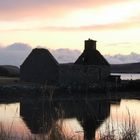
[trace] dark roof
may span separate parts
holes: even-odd
[[[29,56],[28,56],[21,66],[26,65],[30,64],[29,65],[32,63],[36,63],[37,64],[41,62],[44,63],[44,61],[47,61],[47,63],[58,65],[58,62],[56,60],[49,51],[49,50],[42,48],[37,48],[33,49]]]
[[[0,65],[0,76],[19,76],[19,71],[20,71],[18,67],[10,65]]]
[[[84,51],[81,55],[76,61],[75,64],[82,65],[109,65],[109,64],[105,58],[100,54],[100,52],[94,49],[89,49],[91,50],[84,50]]]

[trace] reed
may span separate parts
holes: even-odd
[[[136,124],[134,119],[130,117],[129,120],[130,121],[125,121],[125,122],[121,124],[120,128],[115,129],[113,122],[108,123],[107,122],[104,133],[102,130],[100,133],[99,140],[139,140],[140,138],[138,135],[138,132],[136,128]],[[17,137],[12,134],[12,132],[10,132],[12,131],[7,132],[1,122],[0,125],[0,140],[80,140],[82,139],[78,138],[77,139],[73,136],[69,138],[66,134],[63,133],[62,128],[60,124],[58,125],[55,123],[53,124],[51,129],[50,130],[48,134],[43,133],[37,136],[25,136]],[[113,124],[110,124],[111,123]]]
[[[129,119],[128,120],[124,120],[122,124],[120,126],[116,125],[119,126],[115,129],[112,119],[109,123],[108,121],[105,128],[105,131],[104,132],[100,131],[100,137],[99,135],[100,139],[98,140],[140,140],[139,133],[138,129],[137,131],[136,123],[133,117],[131,117],[129,112],[128,110],[128,115]]]

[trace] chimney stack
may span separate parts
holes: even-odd
[[[91,40],[90,38],[87,40],[85,40],[85,50],[94,50],[92,49],[96,50],[96,41],[95,40]]]

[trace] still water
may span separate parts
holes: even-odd
[[[16,139],[24,138],[32,136],[36,136],[39,140],[42,133],[46,135],[50,135],[52,133],[56,132],[56,128],[61,128],[61,132],[63,132],[67,138],[73,138],[73,140],[83,140],[85,137],[92,140],[95,135],[97,140],[100,132],[106,129],[107,124],[114,124],[114,130],[120,128],[124,122],[129,122],[130,118],[134,120],[137,130],[140,130],[140,110],[139,112],[140,104],[140,100],[125,100],[123,99],[116,102],[105,101],[103,100],[69,101],[54,101],[52,105],[49,101],[39,102],[35,101],[27,102],[23,102],[11,103],[7,104],[3,103],[0,104],[0,119],[1,127],[9,133]]]
[[[113,101],[106,99],[97,99],[91,98],[93,99],[77,100],[62,100],[48,101],[44,100],[40,101],[34,100],[15,102],[17,103],[7,103],[0,102],[0,130],[5,131],[12,136],[14,140],[21,140],[19,139],[25,140],[22,138],[36,137],[36,140],[41,140],[42,136],[49,136],[49,140],[53,140],[54,134],[60,132],[61,129],[61,133],[66,137],[72,140],[82,140],[86,139],[91,140],[95,137],[98,140],[101,133],[105,133],[109,126],[115,130],[120,129],[126,124],[130,123],[135,125],[137,130],[140,131],[140,110],[139,112],[140,106],[140,98],[136,100],[132,99],[120,99]],[[140,74],[121,74],[121,80],[122,79],[140,79]]]
[[[140,74],[126,73],[113,73],[110,75],[120,75],[122,80],[135,80],[140,79]]]

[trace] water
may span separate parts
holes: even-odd
[[[9,104],[0,104],[0,128],[3,128],[7,133],[11,133],[9,134],[13,136],[11,137],[16,137],[14,136],[18,137],[16,138],[29,135],[30,133],[27,127],[27,126],[20,115],[20,103],[11,103]]]
[[[98,140],[99,132],[103,133],[108,125],[113,124],[114,130],[116,130],[123,127],[124,122],[129,122],[131,118],[137,129],[140,130],[140,110],[139,112],[140,104],[140,98],[136,99],[119,99],[113,100],[105,99],[107,100],[101,99],[97,99],[91,98],[93,99],[77,100],[73,101],[69,100],[57,100],[53,101],[41,100],[43,101],[33,100],[29,99],[28,101],[22,101],[14,103],[7,103],[0,102],[0,129],[2,128],[15,139],[19,140],[21,138],[27,138],[31,136],[35,137],[39,140],[42,136],[42,134],[46,136],[50,135],[52,138],[52,134],[57,132],[58,134],[57,128],[68,138],[73,138],[73,140],[83,140],[85,137],[90,140],[94,137]],[[140,74],[122,74],[121,77],[123,79],[140,79]]]
[[[122,80],[135,80],[140,79],[140,74],[136,74],[128,73],[113,73],[110,75],[120,75]]]
[[[45,128],[48,128],[44,131],[47,135],[52,131],[52,127],[56,128],[61,127],[61,131],[68,137],[74,137],[79,140],[83,140],[84,134],[86,132],[89,139],[94,136],[94,131],[96,131],[95,134],[98,138],[98,132],[103,130],[108,122],[114,123],[115,130],[119,126],[121,126],[124,121],[128,122],[130,118],[134,118],[137,129],[140,130],[140,114],[139,110],[140,106],[140,100],[129,100],[131,99],[126,100],[122,99],[122,100],[115,102],[111,103],[107,101],[101,100],[91,100],[87,103],[83,103],[83,101],[76,102],[70,101],[57,102],[57,101],[53,102],[54,108],[50,107],[49,101],[44,102],[43,104],[35,101],[18,103],[12,103],[8,104],[0,103],[0,121],[6,131],[11,133],[13,136],[20,137],[29,137],[30,135],[37,136],[39,139],[40,135],[38,134],[42,133],[40,129],[45,123],[43,122],[47,122]],[[50,112],[51,109],[51,114]]]

